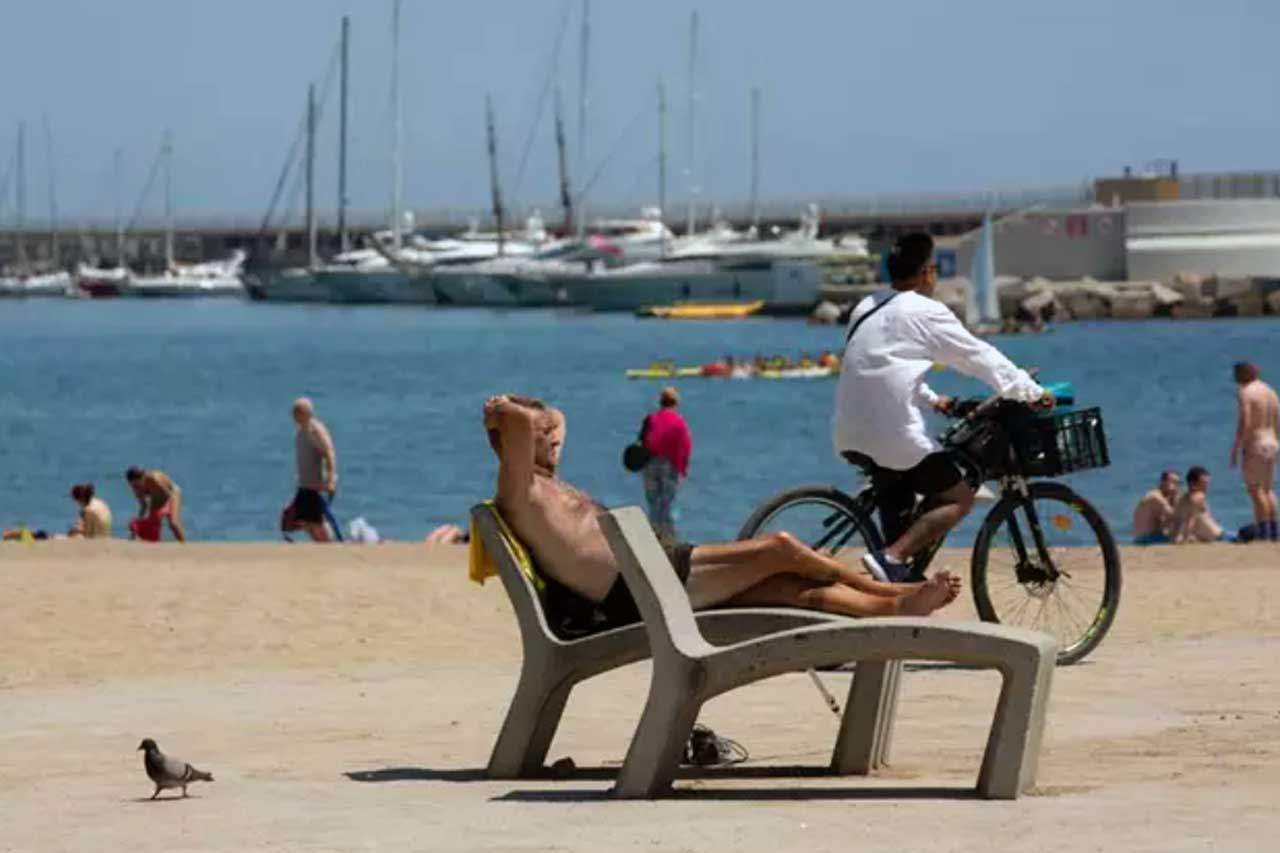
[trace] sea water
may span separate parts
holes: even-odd
[[[344,525],[361,516],[390,539],[419,539],[440,522],[465,523],[470,505],[493,494],[497,466],[482,429],[481,408],[488,395],[506,392],[538,395],[564,410],[569,420],[562,475],[610,506],[643,502],[640,478],[624,470],[619,459],[664,382],[627,380],[624,371],[662,358],[693,366],[721,357],[811,353],[840,348],[844,330],[779,319],[684,323],[577,312],[266,305],[229,301],[0,301],[0,523],[66,531],[76,513],[68,492],[72,484],[91,480],[114,511],[118,536],[137,507],[122,475],[130,464],[166,470],[182,488],[188,535],[199,540],[269,540],[278,538],[278,513],[294,492],[292,399],[309,395],[336,441],[341,475],[334,511]],[[1204,465],[1213,473],[1210,504],[1229,529],[1252,520],[1238,474],[1227,465],[1236,420],[1232,362],[1252,359],[1268,379],[1280,379],[1280,319],[1066,323],[1044,334],[993,338],[992,342],[1023,366],[1039,366],[1042,379],[1073,382],[1079,406],[1101,406],[1113,465],[1065,479],[1100,509],[1119,535],[1127,536],[1132,505],[1164,469]],[[680,380],[681,409],[694,435],[691,471],[677,498],[678,532],[694,542],[732,538],[754,506],[778,490],[807,482],[855,487],[854,471],[834,456],[829,433],[834,380]],[[982,387],[948,370],[928,377],[938,392],[977,395]],[[974,519],[956,534],[956,544],[971,543]]]

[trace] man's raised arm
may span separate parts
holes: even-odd
[[[497,500],[500,506],[524,499],[532,485],[535,469],[535,435],[537,411],[516,402],[505,394],[488,399],[484,408],[484,424],[499,458],[499,470]]]

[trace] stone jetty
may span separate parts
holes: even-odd
[[[1023,279],[999,277],[996,283],[1002,315],[1011,326],[1077,320],[1232,317],[1251,317],[1280,314],[1280,279],[1235,278],[1182,274],[1168,282],[1098,281],[1088,278],[1071,281],[1052,281],[1042,278]],[[822,304],[812,318],[817,322],[830,322],[832,316],[846,316],[850,307],[882,285],[861,284],[824,289]],[[964,318],[968,279],[953,278],[940,281],[935,296],[960,317]]]

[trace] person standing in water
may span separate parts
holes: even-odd
[[[297,488],[293,500],[282,513],[281,528],[285,533],[303,528],[315,542],[330,542],[326,497],[330,500],[336,491],[338,475],[336,452],[329,430],[314,414],[312,402],[307,398],[299,398],[293,402],[292,416],[296,425],[295,440],[295,457],[297,473]]]
[[[1280,447],[1280,402],[1275,391],[1260,379],[1260,370],[1250,362],[1239,362],[1234,365],[1234,378],[1238,388],[1238,420],[1236,433],[1230,456],[1230,464],[1233,468],[1239,462],[1244,483],[1253,508],[1255,523],[1254,531],[1257,539],[1277,541],[1280,535],[1277,530],[1277,502],[1274,486],[1277,452]]]

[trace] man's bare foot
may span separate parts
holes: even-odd
[[[898,598],[896,602],[898,615],[911,616],[926,616],[954,600],[959,590],[952,587],[952,576],[945,572],[939,572],[925,582],[914,592]]]
[[[955,600],[962,590],[962,579],[958,576],[946,571],[941,571],[935,576],[943,576],[947,578],[949,595],[945,603],[948,604]]]

